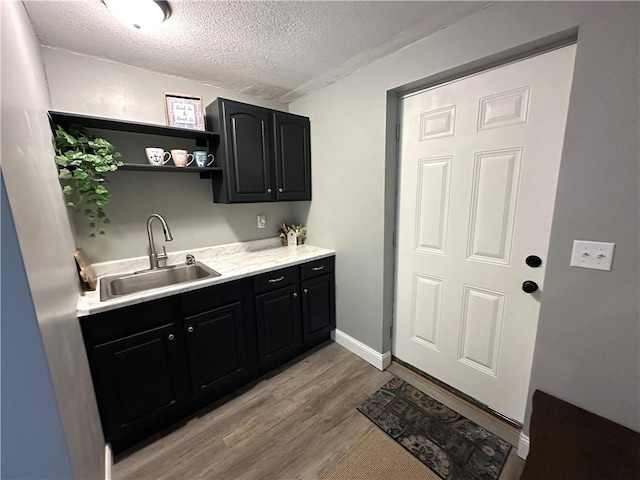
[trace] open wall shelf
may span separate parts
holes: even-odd
[[[217,141],[220,137],[217,133],[209,131],[194,130],[165,126],[160,125],[119,120],[108,118],[54,111],[49,111],[50,120],[53,125],[60,125],[67,129],[70,125],[75,124],[88,128],[92,128],[124,132],[192,139],[203,142]]]
[[[168,152],[170,144],[177,143],[176,148],[186,149],[190,151],[197,149],[205,149],[210,152],[214,152],[219,142],[219,136],[216,132],[195,130],[143,123],[57,111],[49,111],[50,122],[53,131],[58,124],[67,130],[71,125],[77,125],[89,129],[103,130],[113,132],[110,136],[107,132],[99,133],[112,143],[117,151],[121,152],[123,164],[117,171],[134,171],[183,173],[187,172],[200,173],[202,178],[210,178],[214,175],[220,175],[224,170],[220,167],[198,167],[194,166],[178,167],[172,164],[160,165],[152,165],[147,163],[144,151],[144,146],[163,146]]]
[[[221,172],[224,170],[220,167],[196,167],[192,166],[180,167],[172,165],[156,165],[132,163],[126,163],[119,168],[119,170],[148,171],[165,172],[188,172],[211,173]]]

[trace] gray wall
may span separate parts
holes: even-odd
[[[640,429],[640,359],[638,246],[639,217],[638,160],[638,4],[629,2],[500,2],[427,38],[386,57],[325,88],[290,104],[290,111],[312,117],[313,204],[295,207],[297,213],[319,237],[318,243],[333,246],[337,251],[337,302],[338,328],[380,352],[390,349],[390,280],[393,252],[391,229],[395,188],[394,149],[387,146],[394,112],[387,112],[387,92],[405,85],[426,84],[448,73],[511,54],[514,49],[576,27],[580,29],[573,86],[548,263],[531,386],[543,390],[636,430]],[[604,273],[569,268],[572,239],[591,239],[618,243],[613,273]]]
[[[586,22],[580,27],[578,48],[552,230],[545,285],[530,385],[530,399],[536,389],[541,389],[640,432],[640,329],[639,306],[640,253],[639,222],[640,188],[639,150],[640,115],[640,3],[604,7],[596,22]],[[569,260],[574,238],[617,242],[612,272],[601,272],[569,267]]]
[[[25,324],[35,309],[68,449],[68,454],[75,477],[84,479],[104,478],[104,442],[80,329],[76,316],[76,305],[79,291],[76,269],[73,257],[75,246],[54,163],[47,114],[49,100],[40,47],[21,2],[1,2],[0,7],[2,27],[1,155],[3,176],[23,259],[32,299],[22,305],[22,310],[11,311],[13,315],[23,314]],[[11,272],[19,279],[20,271],[5,270],[3,261],[3,283],[12,281]],[[29,425],[34,447],[39,441],[39,425]],[[24,382],[35,381],[19,363],[11,368],[20,369]],[[28,450],[28,444],[23,454],[31,454],[31,462],[36,462],[37,452]],[[61,445],[51,444],[52,452],[62,453]],[[55,428],[56,418],[42,428]],[[12,330],[5,333],[3,316],[3,343]],[[22,408],[28,410],[31,406],[26,398]],[[33,422],[37,422],[39,412],[33,412]],[[65,459],[56,467],[63,470]],[[33,362],[39,361],[34,351]],[[25,472],[31,467],[25,463]]]
[[[1,285],[1,366],[1,422],[2,426],[0,476],[5,479],[63,479],[72,478],[73,474],[42,343],[13,219],[6,194],[3,177],[0,172],[1,238],[1,264],[6,276]]]
[[[213,204],[210,180],[200,180],[198,174],[147,173],[126,171],[111,175],[109,187],[112,198],[106,209],[111,221],[106,236],[90,239],[84,217],[74,217],[78,246],[83,248],[92,262],[104,261],[147,254],[146,218],[156,212],[166,217],[175,240],[166,246],[168,251],[173,251],[276,236],[277,225],[283,221],[292,221],[292,203],[229,205]],[[164,92],[183,93],[201,96],[205,106],[219,96],[279,110],[286,111],[288,105],[232,92],[193,81],[77,54],[62,50],[44,47],[42,51],[50,90],[53,109],[78,113],[165,125]],[[258,230],[256,218],[257,214],[266,214],[268,224],[265,230]],[[139,153],[144,159],[144,150]]]

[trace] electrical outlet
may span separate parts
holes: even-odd
[[[611,271],[613,258],[615,247],[614,243],[574,240],[570,265],[576,267],[599,270]]]
[[[257,216],[257,224],[259,229],[263,229],[266,228],[267,224],[267,222],[266,215],[262,214]]]

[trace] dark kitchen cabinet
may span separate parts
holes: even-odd
[[[182,377],[182,349],[180,345],[178,330],[175,325],[176,305],[172,298],[161,299],[80,318],[80,322],[104,433],[107,441],[112,442],[117,449],[118,439],[148,431],[155,424],[170,421],[178,415],[185,393]]]
[[[207,108],[207,121],[215,121],[221,130],[221,142],[215,155],[217,163],[223,168],[223,175],[212,179],[214,192],[214,201],[223,203],[264,202],[273,200],[272,177],[272,135],[270,127],[270,115],[268,110],[258,107],[222,99],[218,99]]]
[[[295,352],[301,344],[301,327],[299,295],[297,285],[292,285],[275,291],[256,296],[256,313],[259,355],[260,361],[264,363],[269,363],[288,356],[291,352]]]
[[[310,141],[310,123],[308,118],[280,112],[273,112],[275,155],[274,159],[276,182],[276,198],[283,201],[306,200],[311,200],[311,176],[310,172],[311,166]]]
[[[335,283],[334,274],[328,274],[309,280],[302,282],[302,305],[303,339],[304,343],[312,342],[316,339],[322,337],[335,328]]]
[[[328,339],[335,324],[334,283],[334,256],[246,278],[80,318],[80,321],[105,437],[116,453],[149,436],[220,398],[251,380]]]
[[[221,131],[221,140],[216,152],[216,160],[223,170],[222,175],[212,177],[214,203],[238,203],[305,200],[311,200],[311,179],[310,126],[308,118],[224,99],[218,98],[206,108],[207,126]]]
[[[284,360],[295,355],[301,346],[301,320],[299,290],[299,267],[290,267],[259,275],[254,277],[255,304],[258,348],[258,355],[261,365],[268,365],[280,360]]]
[[[303,264],[300,268],[301,275],[303,340],[306,345],[323,338],[334,329],[336,320],[335,311],[335,257],[328,257]]]
[[[94,346],[90,352],[92,372],[105,433],[107,440],[111,440],[121,433],[145,426],[165,416],[178,407],[183,395],[178,357],[179,353],[173,323],[148,330],[120,339]]]
[[[241,377],[246,373],[245,344],[245,335],[241,302],[236,302],[229,305],[191,317],[186,318],[184,324],[185,328],[193,394],[198,395],[221,388],[226,385]]]

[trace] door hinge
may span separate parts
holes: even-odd
[[[394,324],[390,325],[390,338],[393,339],[393,325]]]
[[[396,140],[399,140],[400,138],[400,124],[398,124],[400,123],[396,124]]]
[[[396,231],[393,232],[392,242],[393,246],[396,246]]]

